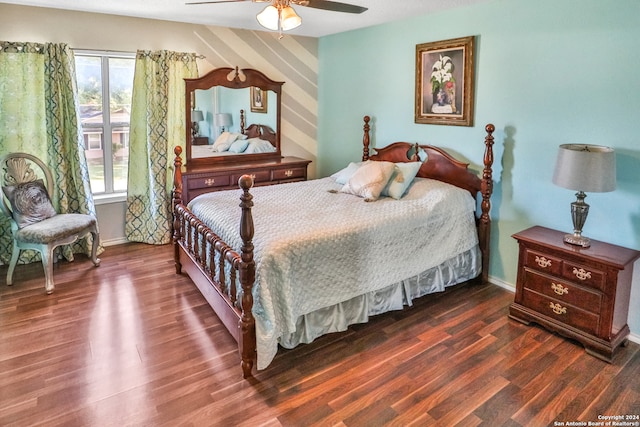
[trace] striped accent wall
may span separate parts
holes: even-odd
[[[227,67],[251,68],[261,71],[273,80],[286,82],[282,88],[281,142],[283,155],[291,155],[305,158],[313,161],[309,168],[309,178],[315,178],[315,163],[317,155],[318,74],[318,39],[314,38],[286,35],[281,40],[276,33],[235,29],[223,27],[194,26],[194,35],[201,43],[196,52],[206,57],[199,65],[199,71],[202,76],[214,68]]]

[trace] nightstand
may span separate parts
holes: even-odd
[[[196,137],[193,137],[192,142],[193,145],[208,145],[209,143],[209,138],[205,136],[200,136]]]
[[[537,226],[512,235],[519,243],[519,257],[515,299],[509,310],[509,317],[526,324],[533,322],[559,334],[573,339],[581,343],[588,353],[610,363],[619,345],[626,345],[630,331],[627,323],[634,261],[640,257],[640,251],[592,240],[589,249],[564,243],[563,238],[565,233]]]

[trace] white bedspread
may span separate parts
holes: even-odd
[[[257,349],[257,369],[264,369],[276,355],[279,338],[295,331],[297,317],[414,276],[474,247],[478,243],[474,215],[475,201],[468,192],[435,180],[416,178],[409,191],[401,200],[382,198],[375,202],[367,202],[356,196],[328,191],[342,188],[331,177],[321,179],[252,189],[254,204],[256,279],[253,310],[256,321]],[[241,189],[200,195],[189,204],[190,209],[233,248],[239,251],[241,244],[239,234]]]

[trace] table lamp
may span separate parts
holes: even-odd
[[[193,110],[191,114],[192,128],[192,137],[195,138],[199,136],[199,122],[203,121],[204,117],[202,111],[198,110]]]
[[[218,113],[216,114],[215,115],[214,122],[215,126],[219,127],[221,133],[225,131],[226,129],[232,125],[232,117],[230,113]]]
[[[588,214],[589,206],[584,200],[586,196],[585,192],[609,192],[615,190],[616,184],[616,175],[615,154],[613,148],[595,145],[573,144],[562,144],[559,149],[553,177],[553,183],[559,186],[576,191],[577,200],[571,204],[571,211],[574,230],[573,234],[566,234],[563,240],[567,243],[580,246],[585,248],[590,246],[590,240],[582,235],[582,230]]]

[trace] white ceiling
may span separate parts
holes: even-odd
[[[197,5],[186,5],[184,0],[11,0],[2,2],[14,4],[99,13],[208,25],[255,30],[262,30],[254,16],[265,7],[265,3],[253,3],[248,0],[243,2]],[[293,6],[303,21],[301,26],[289,32],[291,34],[315,37],[323,36],[393,21],[411,17],[488,1],[490,0],[339,0],[342,2],[367,7],[368,11],[361,14],[352,14],[328,11],[299,6]]]

